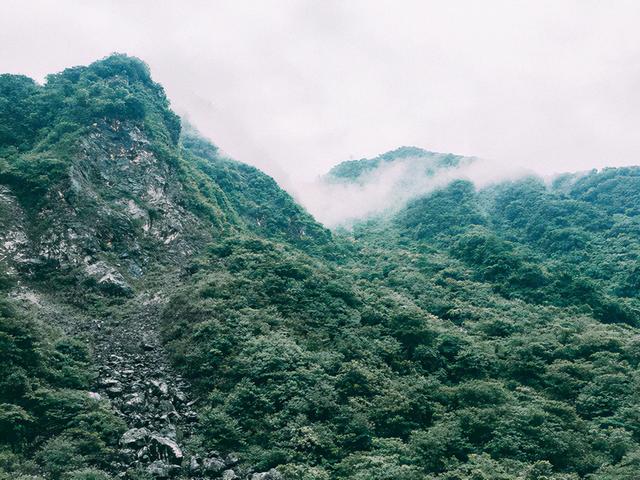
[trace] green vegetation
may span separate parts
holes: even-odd
[[[0,76],[0,183],[12,189],[29,215],[55,211],[61,198],[71,198],[70,173],[94,123],[140,130],[173,183],[178,204],[197,218],[178,233],[193,240],[190,255],[169,261],[163,242],[144,237],[136,223],[117,216],[89,220],[92,203],[78,222],[98,223],[101,236],[90,247],[118,266],[134,254],[145,258],[146,273],[131,285],[132,292],[161,291],[168,299],[161,316],[163,340],[176,366],[191,383],[200,401],[196,449],[238,452],[242,462],[263,471],[276,466],[288,479],[615,480],[636,478],[640,469],[640,167],[562,176],[549,185],[533,177],[478,190],[467,181],[456,181],[413,200],[394,216],[359,222],[350,233],[332,234],[318,224],[267,176],[254,168],[228,159],[187,125],[183,129],[142,62],[118,54],[86,67],[77,67],[50,77],[43,87],[21,76]],[[42,262],[37,275],[1,274],[0,349],[4,376],[0,377],[0,480],[40,475],[50,479],[106,479],[123,425],[108,406],[88,396],[93,381],[90,348],[81,338],[64,334],[44,317],[8,295],[24,284],[68,302],[92,315],[119,316],[127,300],[92,284],[71,266],[72,280],[60,266]],[[347,162],[329,174],[341,181],[361,181],[361,175],[385,163],[426,153],[416,148],[403,148],[369,161]],[[457,166],[462,157],[429,153],[437,168]],[[168,212],[152,209],[131,192],[127,198],[146,206],[150,220],[160,222]],[[100,201],[115,203],[120,197],[105,188]],[[129,235],[142,253],[127,251]],[[111,140],[123,141],[115,129]]]
[[[291,197],[277,185],[274,180],[254,167],[237,162],[219,155],[217,148],[203,138],[191,127],[187,125],[182,134],[181,141],[185,180],[188,184],[197,185],[198,192],[194,198],[193,205],[202,205],[214,198],[218,204],[223,206],[223,214],[229,217],[228,223],[267,238],[280,240],[287,243],[292,243],[304,249],[318,250],[325,246],[331,237],[330,232],[314,221],[312,217],[297,205]]]
[[[408,147],[404,146],[377,156],[373,159],[365,159],[346,161],[337,165],[330,170],[327,175],[327,179],[334,182],[355,182],[362,181],[369,174],[381,167],[397,161],[407,160],[415,160],[423,164],[424,168],[422,173],[427,174],[433,173],[436,169],[458,166],[462,161],[469,160],[464,157],[452,154],[444,154],[432,152],[416,147]]]
[[[87,393],[91,380],[89,353],[85,344],[41,324],[28,312],[4,300],[0,304],[0,350],[2,354],[3,375],[0,384],[0,479],[31,478],[26,475],[46,474],[48,478],[91,478],[77,473],[63,474],[92,466],[96,468],[106,467],[115,454],[114,446],[125,427],[104,402],[91,398]],[[94,478],[108,478],[98,472]]]
[[[87,67],[74,67],[48,77],[44,86],[39,86],[27,77],[5,74],[0,76],[0,163],[0,181],[12,186],[25,200],[38,200],[50,189],[65,179],[72,155],[77,152],[79,139],[88,134],[91,126],[100,122],[110,122],[114,124],[127,120],[140,123],[157,143],[176,144],[180,131],[180,120],[169,108],[162,87],[151,80],[148,68],[143,62],[123,55],[113,55]]]
[[[166,338],[178,364],[209,400],[203,421],[202,441],[213,448],[238,450],[263,468],[279,465],[294,478],[499,478],[623,478],[637,463],[640,434],[635,423],[640,384],[637,376],[640,310],[637,299],[638,237],[627,232],[638,220],[633,201],[638,169],[618,169],[572,178],[550,187],[532,178],[477,192],[469,182],[457,182],[412,202],[391,220],[373,220],[356,226],[352,238],[335,238],[336,247],[351,252],[336,263],[316,259],[288,245],[251,238],[231,239],[211,246],[207,255],[189,267],[184,289],[175,295],[165,312]],[[625,189],[608,187],[607,211],[597,205],[601,181],[610,184],[616,175],[623,179]]]

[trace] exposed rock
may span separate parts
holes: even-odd
[[[230,469],[226,470],[222,473],[222,480],[237,480],[240,478],[233,470]]]
[[[128,409],[133,410],[144,407],[145,397],[143,393],[135,392],[135,393],[128,395],[125,401],[125,404]]]
[[[145,428],[132,428],[123,434],[120,440],[121,445],[128,447],[136,446],[139,447],[145,444],[151,433]]]
[[[145,351],[149,351],[154,350],[155,346],[155,345],[151,336],[148,332],[144,332],[142,336],[141,346]]]
[[[226,465],[229,467],[235,466],[239,463],[239,459],[235,454],[231,453],[226,456],[224,460]]]
[[[202,464],[203,471],[209,474],[216,474],[224,470],[226,466],[224,461],[218,457],[211,457],[203,459]]]
[[[147,470],[148,473],[157,478],[168,478],[176,474],[180,470],[179,466],[169,464],[161,460],[157,460],[148,465]]]
[[[180,463],[183,457],[182,451],[177,443],[168,438],[157,435],[152,435],[150,445],[149,445],[151,454],[156,458],[166,460],[174,464]]]
[[[133,291],[131,287],[126,281],[120,272],[119,272],[114,268],[99,260],[98,262],[91,264],[85,266],[85,271],[88,276],[94,279],[99,287],[109,293],[124,295],[130,295]]]
[[[109,388],[116,386],[119,386],[120,382],[116,379],[107,377],[100,380],[100,384],[104,387]]]
[[[131,479],[135,470],[146,470],[156,478],[167,478],[181,473],[181,480],[203,480],[203,463],[214,478],[245,479],[247,474],[234,467],[238,460],[207,454],[206,462],[194,458],[199,472],[190,476],[178,466],[189,453],[190,438],[195,434],[197,415],[188,383],[175,374],[159,339],[159,313],[168,296],[168,292],[147,287],[145,276],[159,266],[183,267],[186,259],[216,236],[210,225],[184,207],[184,186],[175,180],[175,165],[156,155],[147,137],[149,132],[136,121],[97,120],[69,154],[67,167],[68,180],[50,192],[51,198],[42,198],[47,208],[27,213],[10,188],[0,186],[0,259],[7,274],[21,280],[20,271],[33,273],[45,267],[68,274],[75,285],[94,293],[130,297],[122,303],[124,308],[108,316],[92,310],[84,313],[86,322],[71,321],[72,316],[60,314],[59,326],[68,333],[90,337],[98,378],[89,398],[96,401],[109,398],[103,407],[112,409],[126,424],[128,429],[120,439],[120,449],[108,465],[112,478]],[[21,288],[23,298],[40,307],[41,298]],[[148,288],[143,294],[137,288]]]
[[[186,402],[186,398],[185,393],[179,390],[175,390],[177,391],[174,391],[174,399],[181,403],[185,403]]]
[[[164,382],[159,381],[155,380],[151,380],[151,384],[156,388],[161,395],[167,395],[168,393],[168,387],[166,383]]]
[[[255,473],[251,475],[250,480],[284,480],[284,478],[276,469],[272,469],[267,472]]]
[[[190,469],[192,473],[197,473],[200,471],[201,467],[198,461],[197,457],[193,456],[190,458],[189,465],[189,469]]]
[[[107,388],[107,390],[108,392],[114,395],[118,395],[118,394],[122,393],[123,389],[121,385],[122,384],[117,384]]]

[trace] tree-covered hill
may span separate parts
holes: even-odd
[[[118,55],[50,76],[42,86],[22,76],[0,75],[0,362],[0,479],[30,480],[183,479],[247,479],[632,480],[640,475],[640,266],[640,168],[623,168],[563,175],[550,182],[532,176],[480,187],[451,173],[482,160],[404,147],[376,158],[337,165],[327,176],[329,182],[361,184],[402,164],[413,186],[410,199],[391,213],[359,220],[350,231],[331,232],[318,223],[269,177],[253,167],[230,160],[173,113],[161,87],[152,80],[143,61]],[[447,171],[447,182],[432,180]]]

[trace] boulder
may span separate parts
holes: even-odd
[[[176,465],[173,465],[161,460],[156,460],[147,466],[147,472],[154,477],[163,479],[165,478],[169,478],[177,474],[180,469],[180,467]]]
[[[137,392],[126,397],[125,402],[125,406],[130,410],[134,410],[142,408],[144,404],[145,398],[143,393]]]
[[[215,457],[210,457],[203,459],[202,463],[202,467],[205,473],[210,474],[217,474],[222,471],[226,468],[225,462],[219,457],[213,456]]]
[[[151,335],[145,332],[142,337],[141,346],[145,351],[151,351],[155,349],[155,346],[153,341]]]
[[[134,428],[125,432],[122,436],[120,440],[121,445],[128,448],[137,447],[141,447],[145,445],[151,433],[145,428]]]
[[[252,474],[250,478],[252,480],[283,480],[284,477],[275,469],[272,469],[267,472],[263,472],[257,473]]]
[[[178,444],[169,438],[158,435],[152,435],[149,445],[149,449],[152,457],[161,460],[165,460],[173,464],[179,464],[183,458],[183,454]]]
[[[167,383],[156,380],[151,380],[151,382],[150,382],[161,395],[167,395],[168,393],[168,388]]]
[[[191,472],[193,473],[197,473],[201,470],[199,469],[201,468],[199,463],[197,457],[193,456],[190,458],[189,467]]]

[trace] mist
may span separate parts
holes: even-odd
[[[509,167],[527,167],[542,174],[639,163],[640,155],[640,61],[640,2],[629,0],[606,2],[586,0],[393,1],[387,0],[232,0],[170,2],[153,0],[82,2],[70,0],[4,0],[0,17],[0,71],[25,74],[42,81],[46,75],[74,65],[87,64],[115,51],[137,56],[149,63],[154,79],[164,86],[174,108],[233,158],[259,167],[274,177],[281,185],[302,198],[311,197],[301,188],[342,160],[374,156],[402,145],[417,145],[426,149],[491,159]]]
[[[379,216],[391,215],[402,209],[409,201],[444,187],[455,180],[471,181],[478,190],[505,181],[516,180],[536,173],[532,170],[521,166],[505,164],[494,161],[472,157],[461,157],[458,165],[449,167],[438,167],[437,160],[446,155],[429,152],[422,156],[412,156],[381,163],[378,167],[363,174],[353,181],[347,181],[323,175],[310,182],[305,182],[297,186],[294,192],[295,198],[319,221],[329,228],[339,228],[351,229],[356,222]]]

